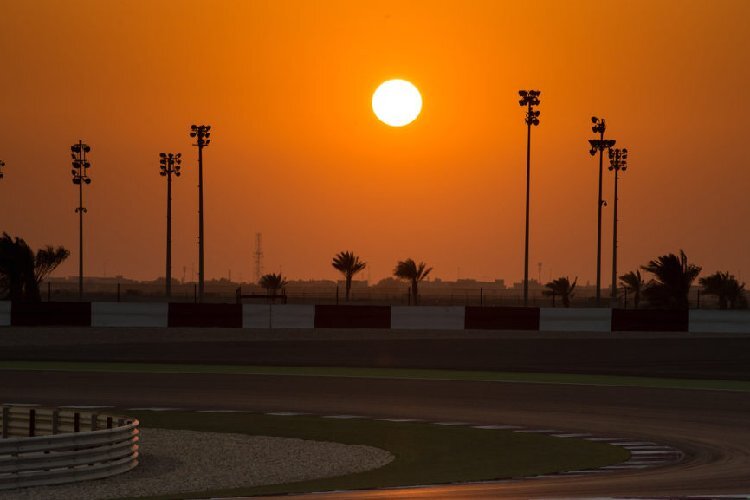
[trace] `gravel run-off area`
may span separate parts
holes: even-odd
[[[395,458],[387,451],[369,446],[322,442],[288,438],[268,437],[226,433],[208,433],[191,431],[141,428],[140,463],[136,468],[126,473],[109,478],[54,486],[36,487],[0,492],[0,499],[25,499],[68,500],[76,498],[101,499],[154,495],[286,483],[348,474],[383,467]]]

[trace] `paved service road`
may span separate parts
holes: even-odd
[[[739,392],[702,391],[514,383],[237,375],[87,373],[2,371],[0,401],[54,405],[112,405],[122,407],[170,407],[196,409],[232,409],[254,411],[297,411],[321,414],[346,414],[379,417],[419,418],[434,421],[458,421],[482,424],[513,424],[532,427],[587,432],[668,444],[681,449],[687,455],[682,463],[653,469],[573,477],[547,478],[495,484],[469,485],[359,493],[365,498],[425,498],[504,498],[546,496],[590,496],[736,494],[750,492],[750,394]]]

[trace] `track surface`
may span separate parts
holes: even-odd
[[[587,432],[669,444],[687,453],[681,464],[648,470],[496,483],[368,492],[357,493],[357,498],[515,498],[543,497],[707,495],[750,493],[750,397],[747,393],[481,382],[467,382],[241,375],[30,372],[2,371],[0,387],[0,401],[54,405],[111,405],[121,407],[171,407],[195,409],[232,409],[254,411],[297,411],[324,414],[336,413],[382,417],[418,418],[433,421],[458,421],[482,424],[513,424],[541,428]],[[352,498],[352,493],[319,496],[314,498]]]

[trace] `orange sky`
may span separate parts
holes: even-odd
[[[620,181],[620,271],[630,270],[659,254],[683,249],[709,273],[719,269],[750,276],[750,215],[746,117],[750,114],[750,1],[603,2],[397,1],[0,1],[3,25],[0,31],[0,158],[7,163],[0,187],[0,228],[35,245],[64,244],[73,254],[56,275],[77,274],[77,191],[71,182],[68,147],[80,138],[92,146],[92,183],[86,190],[86,274],[152,279],[164,273],[165,181],[158,174],[158,152],[183,152],[183,176],[173,183],[173,276],[197,266],[197,153],[188,136],[190,123],[212,124],[212,141],[205,151],[206,277],[252,278],[254,233],[263,232],[266,272],[281,271],[291,279],[336,278],[329,260],[339,250],[352,249],[369,262],[373,281],[389,274],[399,258],[427,260],[437,277],[517,280],[522,278],[526,131],[516,92],[521,88],[541,89],[541,125],[532,131],[531,277],[541,261],[543,281],[565,274],[593,282],[595,270],[597,161],[588,155],[591,114],[607,118],[608,135],[631,150],[630,167]],[[424,109],[417,121],[401,130],[387,127],[373,116],[369,98],[379,83],[392,77],[410,80],[423,92]],[[603,285],[610,279],[612,203],[604,210]],[[613,178],[605,171],[605,198],[611,202]]]

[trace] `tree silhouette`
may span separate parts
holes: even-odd
[[[563,306],[567,308],[570,307],[570,299],[574,296],[573,292],[577,283],[577,276],[572,283],[571,283],[568,277],[561,277],[545,284],[545,286],[548,290],[543,291],[543,294],[549,296],[560,296],[563,302]]]
[[[39,286],[41,282],[69,256],[70,252],[61,246],[57,247],[47,246],[34,253],[26,242],[21,238],[13,238],[4,232],[0,240],[0,289],[6,290],[6,299],[13,301],[20,301],[37,302],[41,301]]]
[[[620,282],[625,286],[625,288],[633,294],[634,308],[637,309],[639,305],[641,295],[646,285],[642,278],[639,270],[631,271],[619,277]]]
[[[640,268],[654,275],[654,279],[649,282],[643,290],[643,294],[649,304],[655,307],[669,309],[689,309],[688,295],[691,285],[699,274],[702,267],[689,263],[686,254],[680,249],[680,257],[674,254],[662,255]]]
[[[432,270],[432,268],[426,268],[426,264],[422,261],[417,265],[413,259],[409,258],[404,261],[399,261],[396,266],[393,273],[395,277],[405,280],[410,281],[411,285],[411,293],[414,305],[418,305],[418,283],[427,277]]]
[[[718,272],[706,277],[700,278],[699,282],[702,287],[702,292],[707,295],[713,295],[718,297],[719,305],[719,309],[730,309],[747,308],[747,301],[744,293],[745,287],[745,283],[740,284],[729,272]]]
[[[343,251],[334,256],[331,265],[345,276],[345,299],[348,303],[350,296],[350,290],[353,276],[365,269],[367,264],[359,259],[353,252],[347,251]]]
[[[282,289],[287,285],[287,281],[286,281],[281,274],[272,274],[262,275],[258,283],[262,288],[266,289],[268,294],[273,294]]]

